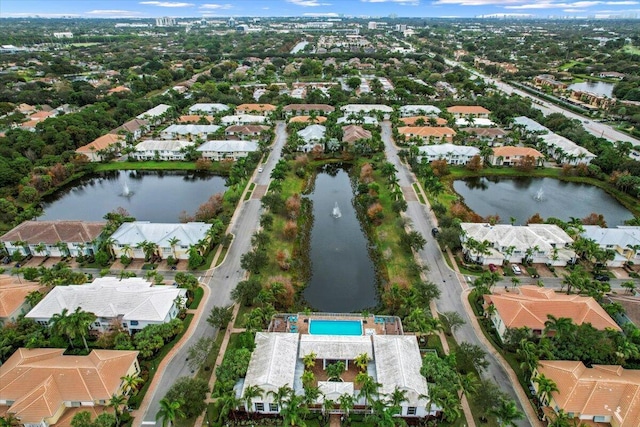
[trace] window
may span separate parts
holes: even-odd
[[[94,322],[94,326],[99,327],[101,326],[99,325],[101,325],[99,321],[95,321],[97,322]]]
[[[138,321],[132,320],[134,321],[130,321],[130,325],[132,326],[136,326],[140,323]]]
[[[128,324],[127,323],[123,323],[122,325],[124,329],[125,327],[125,329],[128,328]]]
[[[417,408],[415,407],[408,407],[407,410],[407,415],[416,415],[417,412]]]
[[[279,408],[278,409],[278,405],[279,404],[271,403],[269,405],[269,411],[272,412],[278,412]]]
[[[255,411],[260,412],[264,412],[264,403],[260,403],[262,402],[258,403],[255,403]]]

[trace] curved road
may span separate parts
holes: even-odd
[[[429,280],[438,286],[441,292],[441,296],[436,303],[437,309],[440,313],[454,311],[460,314],[466,323],[456,330],[454,335],[457,342],[468,342],[482,347],[487,353],[487,359],[490,363],[488,368],[482,373],[483,377],[491,379],[497,383],[503,392],[507,393],[517,404],[522,412],[522,407],[508,375],[497,360],[485,346],[483,341],[478,338],[472,326],[469,315],[462,301],[463,295],[463,285],[454,271],[450,269],[444,258],[439,246],[434,240],[428,238],[428,244],[418,253],[423,265],[428,266],[429,270],[426,274]],[[382,123],[382,139],[385,145],[386,159],[396,167],[400,186],[404,188],[409,187],[406,191],[414,192],[410,187],[416,181],[415,177],[405,164],[399,160],[397,147],[393,144],[390,122],[386,121]],[[429,205],[423,205],[418,201],[412,201],[408,200],[405,215],[411,219],[412,228],[426,237],[431,236],[431,229],[437,226],[437,222],[429,210]],[[533,426],[527,419],[517,422],[518,426]]]
[[[155,425],[156,414],[159,410],[159,402],[178,378],[185,376],[193,376],[193,372],[188,368],[186,361],[188,348],[204,336],[214,337],[217,332],[216,328],[211,327],[206,321],[208,314],[214,306],[228,306],[232,303],[230,295],[231,291],[245,276],[245,272],[240,266],[240,256],[250,249],[252,235],[257,230],[262,209],[260,199],[252,199],[242,202],[236,210],[230,226],[234,239],[222,264],[208,271],[200,278],[200,282],[209,287],[211,291],[208,300],[200,302],[204,305],[204,312],[193,334],[189,339],[173,356],[162,375],[161,380],[153,393],[151,402],[143,415],[139,420],[135,420],[136,424]],[[263,172],[254,174],[253,182],[257,185],[268,185],[271,172],[279,158],[287,137],[284,122],[278,122],[276,126],[276,136],[272,151],[267,161],[261,165]]]

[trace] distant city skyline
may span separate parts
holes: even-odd
[[[47,18],[66,17],[89,18],[152,18],[166,16],[178,18],[247,16],[256,17],[285,17],[298,16],[312,18],[339,17],[386,17],[393,15],[401,17],[522,17],[543,18],[564,16],[585,18],[640,17],[640,0],[596,0],[574,1],[548,0],[219,0],[112,0],[108,2],[92,0],[1,0],[0,18],[19,17],[40,17]]]

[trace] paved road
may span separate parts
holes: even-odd
[[[156,414],[159,410],[159,403],[173,383],[179,378],[185,376],[193,376],[185,361],[188,348],[203,336],[214,337],[218,330],[212,327],[206,322],[207,314],[215,306],[227,306],[231,304],[230,293],[237,283],[245,278],[245,271],[240,268],[240,256],[250,249],[251,237],[258,227],[261,213],[261,201],[256,199],[251,199],[242,203],[235,213],[231,231],[234,239],[227,253],[225,261],[218,267],[207,272],[200,280],[212,290],[209,299],[200,303],[204,305],[204,313],[193,335],[188,341],[175,355],[169,363],[158,386],[153,394],[152,400],[142,420],[145,424],[151,425],[155,423]],[[257,185],[267,185],[272,170],[280,156],[282,148],[286,141],[286,134],[284,122],[278,122],[276,126],[276,138],[271,154],[265,164],[261,165],[263,169],[263,173],[256,173],[254,181]]]
[[[635,146],[640,146],[640,140],[618,131],[610,126],[605,124],[596,122],[585,116],[573,112],[548,102],[529,93],[514,87],[499,80],[490,77],[468,68],[463,64],[453,61],[447,60],[448,65],[459,66],[479,77],[489,84],[494,84],[498,89],[507,94],[516,94],[522,97],[529,98],[537,102],[532,105],[542,111],[544,115],[548,115],[552,113],[559,113],[571,119],[576,119],[581,121],[586,131],[597,137],[602,137],[612,142],[623,141],[631,142]]]
[[[501,389],[515,400],[522,411],[522,407],[518,401],[516,393],[506,372],[499,363],[484,346],[483,342],[477,337],[471,325],[469,315],[465,309],[461,298],[463,286],[455,272],[449,268],[437,243],[431,237],[431,229],[437,225],[428,205],[423,205],[418,201],[408,201],[406,215],[411,221],[413,229],[419,232],[429,241],[419,253],[422,264],[429,268],[427,275],[428,279],[437,285],[441,291],[441,295],[436,304],[439,313],[451,311],[458,312],[467,323],[459,328],[454,335],[457,342],[467,342],[483,347],[487,353],[487,359],[490,364],[487,370],[483,373],[483,377],[492,379],[499,385]],[[382,139],[385,145],[385,151],[388,161],[394,164],[398,172],[399,185],[403,187],[410,187],[415,180],[414,176],[400,160],[397,154],[397,149],[393,143],[390,122],[386,121],[382,123]],[[531,426],[528,420],[521,420],[517,426]]]

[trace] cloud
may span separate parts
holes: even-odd
[[[199,6],[200,9],[215,10],[225,10],[233,8],[234,7],[230,4],[203,4]]]
[[[328,6],[331,4],[327,3],[319,3],[318,0],[285,0],[289,3],[295,4],[295,5],[303,7],[313,7],[324,6]]]
[[[159,1],[143,1],[139,4],[145,5],[149,5],[161,7],[172,8],[190,7],[195,5],[192,3],[181,2]]]
[[[85,12],[85,14],[95,16],[122,17],[120,18],[129,17],[138,17],[141,13],[138,11],[119,10],[115,9],[99,10],[93,10]]]
[[[301,14],[304,16],[311,17],[336,17],[340,16],[336,13],[328,12],[330,13],[305,13]]]

